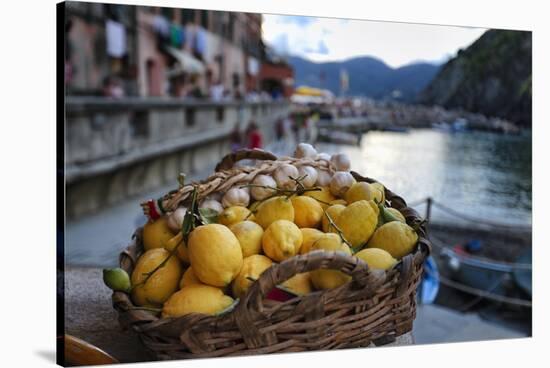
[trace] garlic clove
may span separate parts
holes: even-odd
[[[333,176],[330,182],[329,186],[330,190],[333,195],[342,198],[347,191],[356,181],[350,173],[346,171],[337,171]]]
[[[315,148],[310,144],[306,143],[302,143],[298,144],[294,153],[294,157],[299,158],[309,158],[313,159],[317,156],[317,152]]]
[[[254,187],[250,187],[250,193],[253,199],[258,201],[262,200],[275,193],[275,191],[267,188]],[[277,184],[275,180],[271,176],[267,175],[257,175],[252,182],[252,184],[257,185],[261,185],[266,187],[277,188]]]
[[[331,164],[335,167],[336,171],[349,171],[351,166],[351,162],[349,157],[347,154],[343,153],[339,153],[332,155],[330,160]]]
[[[301,182],[304,187],[309,188],[313,187],[315,184],[317,180],[318,176],[317,170],[311,166],[305,165],[301,165],[303,166],[298,167],[299,178],[305,176],[303,180]]]
[[[316,185],[324,187],[329,185],[332,178],[332,176],[329,172],[325,170],[317,169],[317,178]]]
[[[185,215],[187,210],[185,207],[179,207],[174,211],[168,214],[167,215],[167,226],[169,227],[172,232],[177,233],[181,231],[184,218]]]
[[[321,152],[323,153],[319,153],[316,157],[316,160],[323,160],[329,162],[330,162],[331,156],[327,153]]]
[[[246,188],[233,187],[226,192],[222,199],[222,204],[224,208],[226,208],[234,206],[238,206],[247,207],[250,201],[250,197]]]
[[[219,192],[212,192],[206,196],[205,199],[206,200],[214,200],[220,202],[221,202],[223,197],[223,193]]]
[[[204,208],[211,209],[215,211],[219,214],[223,212],[224,208],[222,204],[218,201],[213,199],[206,199],[200,204],[199,208]]]
[[[299,177],[299,173],[297,168],[290,164],[283,164],[274,171],[273,176],[277,184],[277,187],[281,189],[286,189],[293,190],[296,186],[296,182],[290,178],[295,178]]]

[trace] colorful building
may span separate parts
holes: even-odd
[[[68,95],[130,95],[146,97],[189,96],[199,97],[208,95],[212,88],[223,86],[224,94],[211,94],[218,98],[238,98],[253,92],[267,91],[274,95],[290,96],[292,87],[292,69],[282,61],[274,61],[263,44],[261,30],[262,14],[153,7],[71,2],[66,2],[66,85]]]

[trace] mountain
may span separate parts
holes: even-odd
[[[419,102],[427,104],[435,104],[448,108],[461,108],[468,111],[481,113],[485,115],[503,118],[527,126],[531,126],[531,110],[532,41],[531,32],[500,30],[489,30],[470,46],[464,50],[459,51],[456,57],[450,60],[442,67],[437,75],[419,96]]]
[[[290,56],[288,61],[294,69],[295,81],[296,86],[304,85],[329,89],[336,95],[340,95],[340,76],[341,70],[346,70],[349,76],[349,89],[346,94],[353,95],[360,95],[379,99],[391,97],[393,91],[400,91],[402,100],[412,101],[421,90],[426,86],[439,70],[439,66],[428,63],[416,63],[394,69],[387,65],[379,59],[367,56],[354,58],[339,62],[332,62],[316,63],[297,56]],[[323,83],[319,80],[324,76]]]

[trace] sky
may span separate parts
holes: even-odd
[[[357,20],[264,14],[262,29],[264,40],[277,51],[283,54],[301,56],[316,62],[337,61],[365,55],[377,57],[390,66],[395,68],[415,62],[422,61],[441,63],[456,55],[457,51],[468,46],[483,34],[488,29],[450,26],[443,26],[403,23],[381,22]]]

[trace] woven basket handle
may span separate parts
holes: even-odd
[[[242,149],[233,153],[227,154],[217,165],[215,169],[216,172],[231,169],[234,165],[238,161],[246,159],[269,160],[277,160],[277,156],[269,152],[259,149]]]
[[[253,321],[267,317],[262,315],[264,298],[275,286],[280,284],[297,274],[320,269],[333,269],[338,270],[352,277],[353,284],[347,284],[341,287],[354,287],[365,288],[366,294],[373,293],[387,279],[384,271],[369,269],[368,265],[358,258],[339,252],[317,250],[304,255],[296,256],[286,260],[279,264],[275,264],[262,273],[258,280],[252,284],[250,288],[238,305],[234,313],[235,320],[246,344],[250,348],[255,348],[272,344],[275,337],[270,334],[262,334]],[[301,298],[307,298],[315,295],[309,294]]]
[[[361,287],[373,287],[377,286],[385,281],[385,273],[369,269],[368,265],[357,257],[353,257],[340,252],[318,250],[310,252],[304,255],[296,256],[274,265],[262,273],[258,280],[251,285],[247,295],[251,307],[261,309],[263,299],[274,287],[284,282],[297,274],[320,269],[332,269],[339,270],[352,277],[352,280]]]

